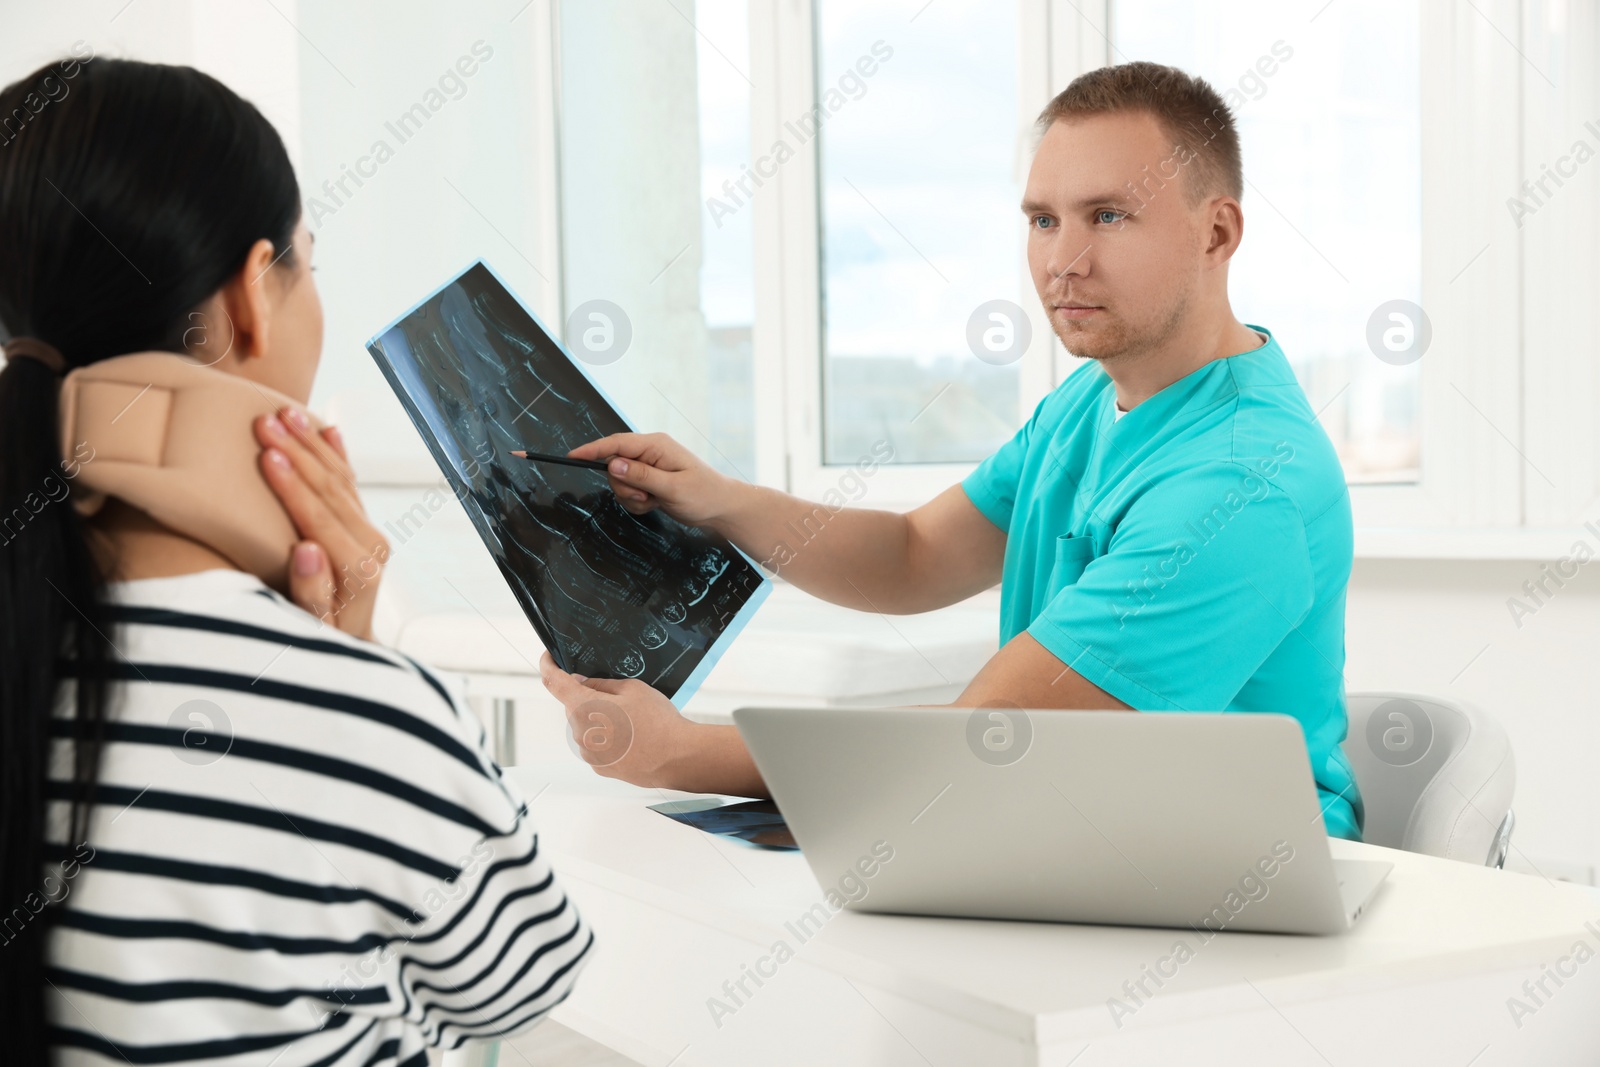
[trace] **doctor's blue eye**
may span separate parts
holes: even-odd
[[[1032,220],[1035,226],[1040,229],[1047,228],[1052,224],[1053,220],[1048,215],[1035,215]]]
[[[1121,221],[1126,217],[1125,213],[1109,209],[1103,209],[1096,212],[1095,217],[1096,221],[1107,225],[1111,225]],[[1106,220],[1105,216],[1113,216]]]

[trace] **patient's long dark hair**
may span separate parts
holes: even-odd
[[[287,253],[300,212],[297,183],[281,138],[258,110],[215,79],[190,68],[108,59],[53,62],[0,91],[0,322],[12,337],[33,337],[59,349],[69,369],[143,349],[181,351],[189,315],[241,269],[251,245],[264,237]],[[44,1014],[45,932],[53,913],[45,863],[71,856],[87,829],[110,690],[104,667],[117,655],[104,601],[104,581],[87,546],[85,527],[61,493],[66,480],[58,426],[59,377],[38,360],[16,358],[0,372],[0,819],[0,1032],[13,1062],[46,1064],[49,1035]],[[47,847],[45,815],[51,720],[60,680],[76,678],[75,715],[74,799],[66,839]]]

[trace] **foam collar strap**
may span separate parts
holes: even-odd
[[[75,508],[84,515],[95,514],[111,496],[143,511],[168,528],[199,541],[280,591],[287,588],[289,554],[299,538],[290,518],[261,474],[253,419],[285,407],[306,408],[283,393],[173,353],[147,352],[100,360],[65,376],[59,393],[62,455],[82,460],[71,490]],[[324,425],[307,412],[314,431]]]

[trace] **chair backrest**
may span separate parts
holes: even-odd
[[[1347,698],[1349,729],[1342,747],[1352,766],[1365,807],[1364,842],[1478,864],[1492,863],[1501,826],[1506,825],[1516,779],[1510,743],[1502,727],[1483,711],[1469,705],[1416,694],[1389,692],[1348,693]]]

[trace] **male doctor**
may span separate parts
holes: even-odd
[[[1209,85],[1170,67],[1133,62],[1085,73],[1047,106],[1023,201],[1030,273],[1057,335],[1082,365],[1042,401],[1015,436],[958,484],[907,515],[855,507],[838,511],[721,475],[665,434],[616,434],[572,450],[573,457],[609,460],[610,483],[623,505],[636,514],[659,507],[676,519],[715,530],[756,560],[777,560],[782,577],[815,596],[860,610],[901,614],[940,609],[1001,582],[1001,647],[954,703],[959,706],[1287,713],[1301,722],[1329,834],[1359,840],[1363,806],[1339,744],[1347,734],[1343,687],[1345,594],[1352,563],[1352,519],[1338,459],[1270,330],[1238,322],[1229,306],[1227,268],[1243,237],[1241,151],[1229,108]],[[734,726],[693,724],[645,682],[588,679],[561,671],[546,653],[540,664],[544,685],[565,705],[576,738],[585,737],[597,699],[621,708],[633,736],[620,760],[591,759],[600,773],[648,786],[751,796],[768,793]],[[821,532],[794,552],[783,538],[808,522]]]

